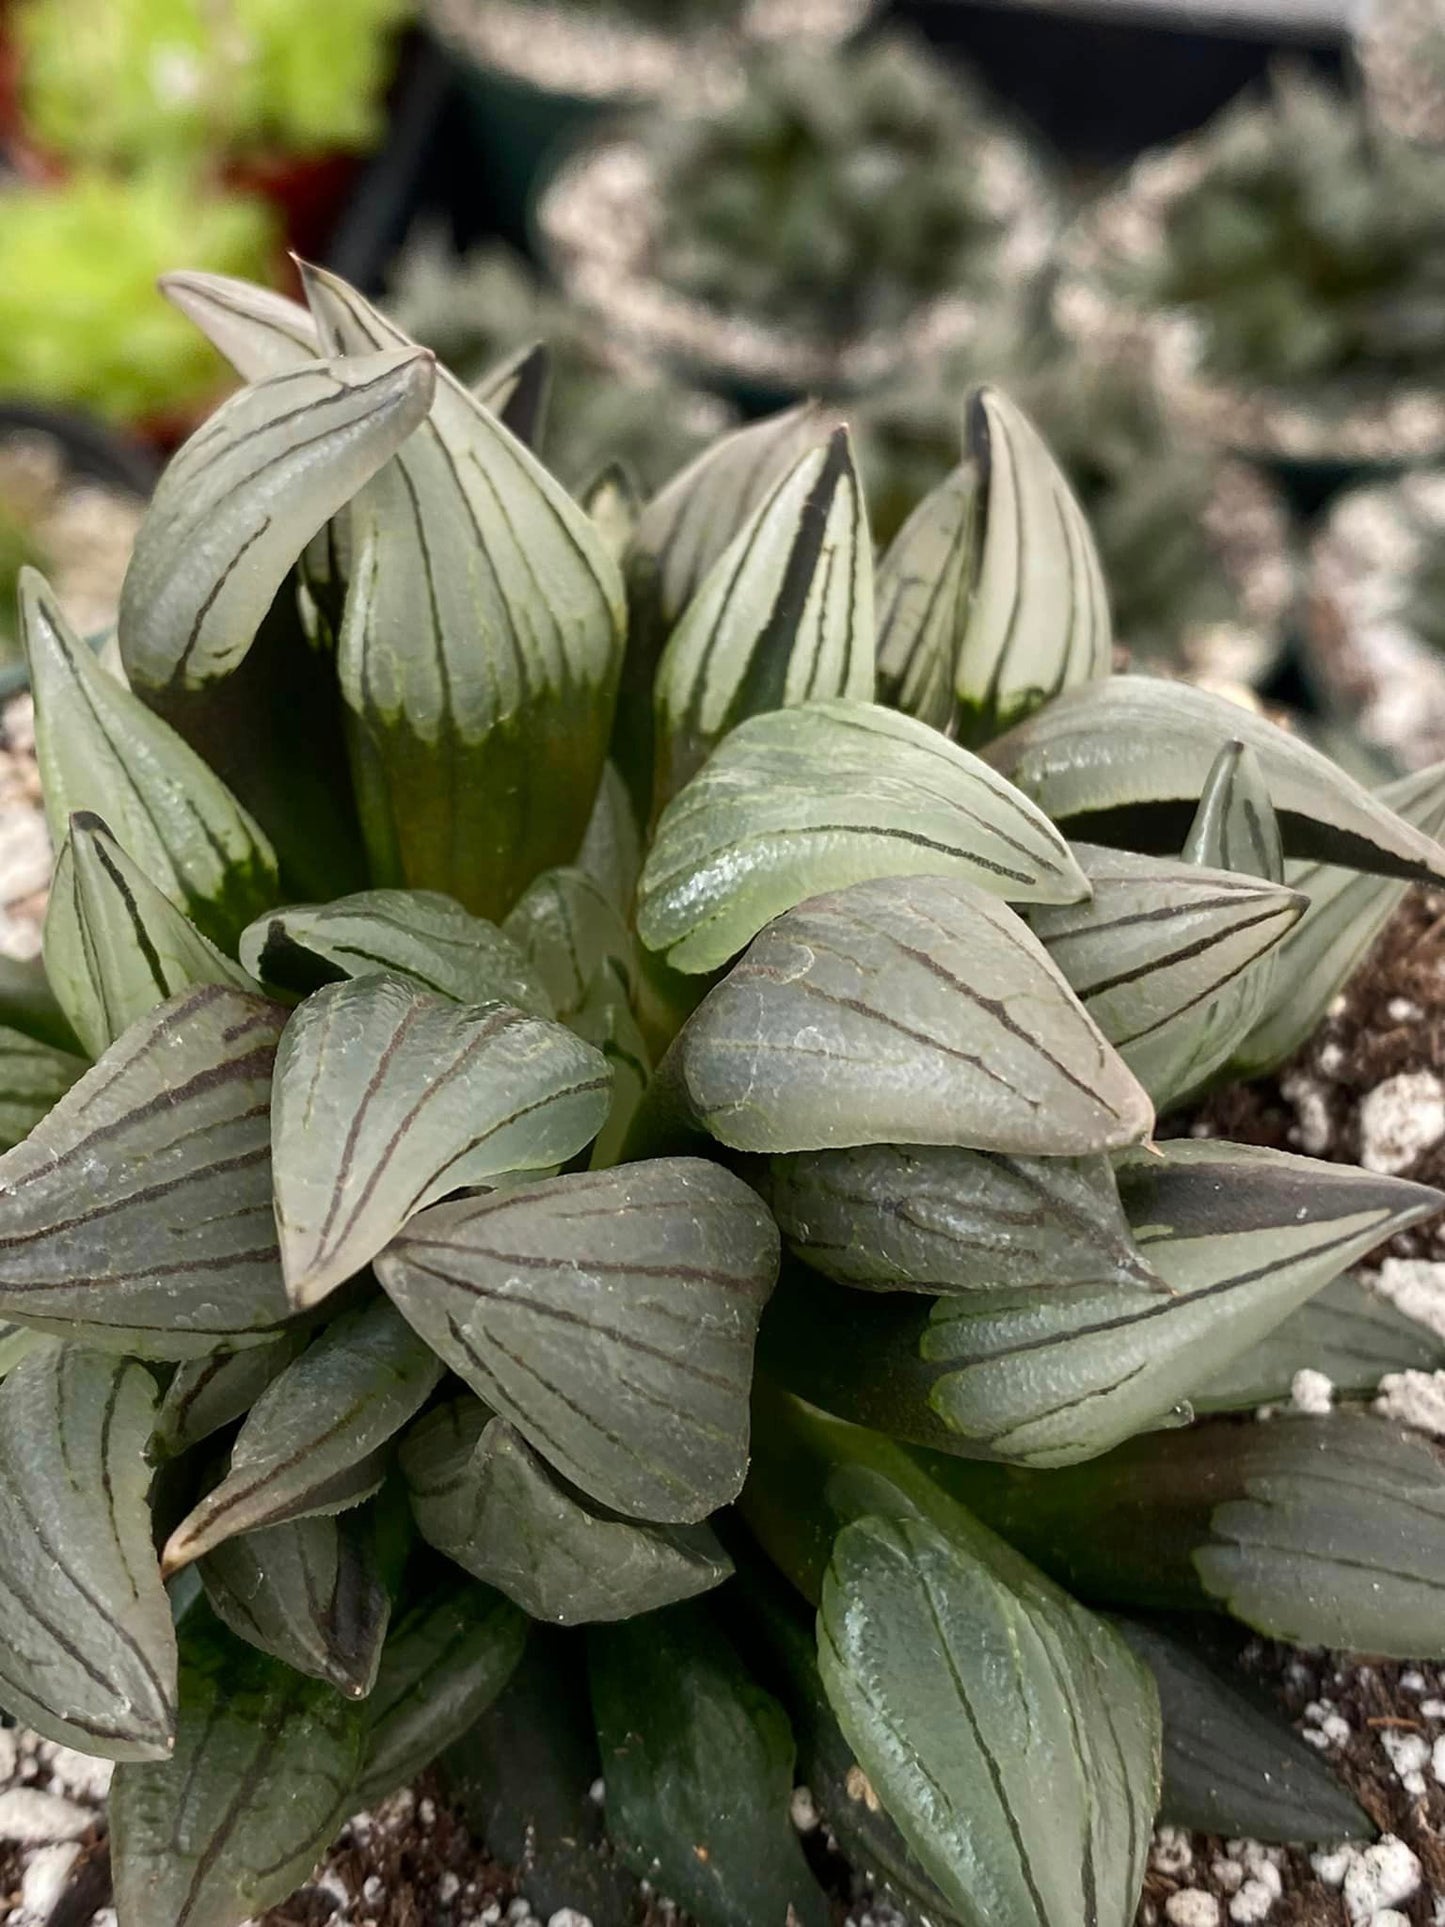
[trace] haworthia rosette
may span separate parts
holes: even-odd
[[[36,744],[48,825],[56,849],[63,845],[73,812],[94,812],[104,820],[120,845],[162,892],[185,910],[209,938],[229,946],[246,923],[276,900],[277,880],[274,852],[256,823],[179,735],[101,666],[91,649],[73,634],[43,578],[28,569],[20,578],[21,627],[35,704]]]
[[[1154,1121],[1146,1095],[1083,1010],[1036,939],[1009,908],[957,878],[915,876],[864,883],[802,904],[768,927],[689,1021],[674,1046],[673,1069],[695,1119],[723,1143],[740,1150],[774,1153],[888,1142],[950,1143],[1016,1154],[1080,1155],[1144,1138]]]
[[[693,775],[723,736],[747,716],[829,696],[871,701],[875,679],[872,553],[862,493],[846,429],[837,429],[825,446],[804,455],[715,563],[673,631],[658,667],[655,689],[657,737],[654,807],[661,807]]]
[[[222,405],[172,459],[146,512],[125,579],[117,622],[122,659],[132,686],[145,691],[196,690],[227,675],[243,660],[284,578],[309,541],[399,448],[427,414],[435,383],[435,361],[425,352],[406,350],[350,360],[309,361],[248,386]]]
[[[586,1147],[606,1120],[612,1078],[604,1057],[561,1026],[498,1003],[464,1007],[393,975],[371,975],[324,987],[302,1004],[288,1022],[278,1049],[271,1120],[277,1226],[288,1291],[297,1306],[313,1305],[366,1265],[414,1213],[447,1194],[510,1173],[534,1172],[564,1163]]]
[[[745,720],[725,738],[708,762],[664,811],[642,873],[638,903],[638,934],[680,971],[712,971],[745,947],[765,924],[806,898],[877,877],[916,874],[958,875],[1008,902],[1071,902],[1088,894],[1088,884],[1064,841],[1047,819],[981,761],[920,722],[873,704],[835,700],[808,703]]]

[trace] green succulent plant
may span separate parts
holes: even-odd
[[[970,87],[905,40],[891,38],[829,53],[785,47],[755,60],[740,100],[712,114],[659,121],[649,135],[658,161],[660,224],[653,267],[663,282],[716,309],[794,329],[821,341],[845,341],[898,325],[935,297],[961,289],[975,295],[997,287],[1005,220],[990,198],[979,167],[984,142],[997,136],[997,118]]]
[[[233,360],[245,384],[173,458],[141,529],[119,613],[124,685],[70,633],[38,576],[20,592],[46,807],[58,846],[41,973],[6,973],[0,1189],[0,1701],[52,1738],[117,1760],[110,1813],[119,1927],[236,1927],[304,1878],[339,1822],[458,1741],[498,1839],[527,1838],[531,1879],[578,1863],[577,1788],[603,1774],[611,1919],[643,1877],[709,1927],[822,1926],[828,1912],[787,1816],[801,1768],[847,1850],[936,1919],[966,1927],[1128,1927],[1160,1787],[1162,1682],[1173,1810],[1313,1838],[1354,1828],[1354,1807],[1194,1658],[1101,1609],[1210,1602],[1262,1630],[1440,1658],[1445,1472],[1437,1447],[1361,1410],[1314,1429],[1237,1418],[1318,1358],[1356,1390],[1341,1350],[1418,1363],[1427,1335],[1372,1311],[1341,1272],[1443,1198],[1407,1181],[1214,1141],[1148,1145],[1156,1114],[1221,1076],[1282,1008],[1334,991],[1353,927],[1411,879],[1445,877],[1418,793],[1397,811],[1272,724],[1185,686],[1111,675],[1109,609],[1088,525],[1036,430],[996,391],[972,398],[964,460],[907,523],[877,573],[848,435],[810,407],[726,436],[646,505],[621,550],[529,453],[531,360],[504,364],[477,398],[334,275],[306,271],[307,308],[217,276],[176,276],[168,292]],[[1324,866],[1309,897],[1285,864]],[[1204,1765],[1226,1734],[1231,1777]]]
[[[318,0],[229,0],[222,18],[203,0],[26,0],[16,9],[24,112],[36,138],[66,156],[106,164],[183,159],[218,153],[299,153],[368,146],[379,133],[382,96],[391,66],[391,39],[412,10],[411,0],[351,0],[341,34],[333,8]]]
[[[1204,365],[1218,376],[1267,384],[1435,379],[1445,364],[1445,324],[1441,318],[1445,255],[1438,213],[1445,186],[1445,157],[1391,137],[1371,123],[1357,100],[1300,71],[1278,73],[1268,99],[1245,98],[1225,111],[1191,151],[1198,176],[1168,200],[1158,256],[1141,274],[1147,297],[1186,310],[1199,326]]]

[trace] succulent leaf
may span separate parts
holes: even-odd
[[[539,873],[515,905],[503,925],[505,934],[521,952],[546,990],[558,1019],[570,1024],[587,1001],[599,969],[610,963],[629,987],[636,975],[633,939],[623,913],[603,885],[578,867],[564,866]]]
[[[658,668],[655,689],[657,740],[653,805],[658,810],[691,778],[723,736],[748,716],[812,700],[839,696],[871,702],[876,684],[872,552],[861,489],[846,429],[839,428],[824,446],[804,455],[767,498],[710,570],[668,640]]]
[[[288,1022],[277,1055],[271,1119],[277,1229],[289,1295],[298,1307],[312,1306],[369,1263],[415,1212],[449,1193],[512,1173],[537,1171],[563,1163],[586,1147],[606,1120],[612,1076],[604,1057],[560,1026],[501,1003],[465,1007],[396,976],[372,975],[325,986],[301,1005]]]
[[[1262,1003],[1250,977],[1298,923],[1307,905],[1301,893],[1272,882],[1191,864],[1080,844],[1074,850],[1093,889],[1092,900],[1080,905],[1033,907],[1029,922],[1084,1007],[1161,1109],[1181,1098],[1222,1064]]]
[[[719,1167],[674,1157],[542,1181],[496,1195],[438,1205],[413,1220],[376,1263],[382,1286],[443,1359],[557,1471],[592,1499],[621,1514],[671,1524],[695,1523],[737,1494],[747,1464],[748,1394],[756,1323],[777,1271],[777,1232],[749,1187]]]
[[[1445,881],[1445,850],[1308,744],[1227,699],[1188,684],[1139,676],[1116,676],[1067,691],[987,748],[987,758],[1077,841],[1123,844],[1157,854],[1180,848],[1219,750],[1237,739],[1255,751],[1276,813],[1286,856],[1419,881]]]
[[[118,635],[127,678],[137,690],[197,689],[230,673],[245,656],[276,593],[306,545],[394,453],[428,413],[435,384],[435,362],[423,351],[406,350],[350,360],[308,361],[238,391],[187,441],[165,470],[138,534],[121,597]]]
[[[289,1316],[273,1219],[268,1111],[272,1068],[284,1013],[264,999],[225,987],[207,986],[178,995],[138,1022],[69,1090],[25,1141],[0,1159],[0,1315],[145,1358],[185,1359],[260,1341]]]
[[[997,390],[983,387],[970,399],[966,424],[968,455],[978,477],[978,548],[965,624],[955,654],[955,690],[967,736],[985,741],[1069,688],[1107,678],[1112,664],[1112,634],[1108,597],[1092,532],[1062,471],[1027,416]]]
[[[1108,1158],[1014,1157],[953,1147],[884,1145],[805,1153],[773,1159],[767,1197],[787,1243],[808,1265],[839,1283],[868,1290],[917,1292],[930,1295],[1051,1284],[1152,1285],[1154,1274],[1135,1248]]]
[[[614,462],[605,467],[580,494],[579,500],[601,534],[611,553],[621,562],[635,533],[641,508],[640,498],[629,474],[623,466]]]
[[[496,365],[471,387],[472,396],[527,448],[537,449],[546,410],[550,380],[550,355],[545,343],[534,343],[521,346]]]
[[[11,1150],[41,1121],[88,1067],[85,1059],[0,1024],[0,1152]]]
[[[596,969],[581,1007],[569,1019],[575,1033],[600,1051],[612,1072],[611,1098],[606,1120],[594,1142],[590,1161],[592,1168],[603,1168],[621,1160],[630,1128],[648,1087],[652,1069],[651,1052],[635,1016],[625,980],[616,961],[606,958]]]
[[[275,900],[277,886],[275,856],[258,826],[182,738],[100,665],[90,648],[73,634],[42,577],[28,571],[21,582],[21,625],[35,704],[36,740],[48,826],[56,848],[64,842],[73,812],[94,812],[106,822],[119,843],[164,894],[185,909],[201,930],[218,944],[229,945],[247,922]]]
[[[392,1623],[374,1686],[366,1702],[367,1754],[354,1798],[365,1806],[405,1785],[470,1728],[504,1688],[523,1653],[529,1624],[524,1614],[500,1594],[459,1577],[455,1583],[440,1581],[428,1587],[426,1595]]]
[[[24,960],[0,956],[0,1024],[36,1041],[68,1053],[78,1053],[80,1044],[58,1004],[39,957]]]
[[[256,1400],[237,1435],[226,1474],[171,1533],[161,1562],[168,1575],[239,1534],[338,1508],[334,1501],[336,1482],[370,1463],[372,1456],[411,1420],[438,1384],[443,1367],[384,1298],[379,1298],[332,1321],[305,1352],[284,1368]],[[344,1506],[361,1496],[344,1487]],[[363,1490],[374,1490],[379,1478],[367,1477]]]
[[[294,1327],[239,1351],[217,1353],[179,1363],[160,1399],[152,1443],[153,1454],[159,1458],[174,1457],[246,1415],[264,1391],[304,1348],[308,1334]]]
[[[325,1681],[351,1698],[365,1698],[375,1682],[390,1612],[390,1599],[378,1570],[373,1547],[351,1518],[308,1517],[238,1535],[217,1546],[200,1560],[198,1570],[206,1596],[217,1617],[236,1635],[296,1671]]]
[[[1256,753],[1245,743],[1236,739],[1222,746],[1207,777],[1196,815],[1183,849],[1184,861],[1208,868],[1255,876],[1279,885],[1286,877],[1279,825]]]
[[[966,626],[973,583],[981,509],[977,468],[961,463],[923,498],[900,529],[882,561],[877,578],[879,700],[941,732],[951,733],[956,713],[955,664]]]
[[[593,1631],[589,1636],[589,1670],[607,1794],[609,1831],[624,1862],[714,1927],[758,1927],[758,1923],[793,1921],[800,1927],[823,1927],[828,1913],[789,1818],[795,1748],[786,1716],[776,1701],[752,1680],[703,1607],[681,1604],[655,1616]]]
[[[179,1718],[175,1758],[166,1764],[124,1765],[113,1782],[110,1810],[116,1905],[120,1918],[154,1927],[234,1927],[288,1896],[309,1874],[344,1818],[364,1752],[364,1717],[361,1706],[320,1681],[310,1680],[229,1635],[204,1613],[191,1612],[182,1628]]]
[[[152,1547],[147,1452],[156,1402],[155,1382],[139,1363],[49,1342],[14,1366],[0,1386],[0,1692],[8,1709],[61,1745],[119,1760],[169,1759],[176,1718],[176,1646],[171,1615]]]
[[[546,990],[518,946],[490,922],[470,916],[453,899],[431,891],[368,890],[321,904],[291,904],[258,919],[241,934],[240,960],[255,976],[292,991],[308,993],[330,982],[386,971],[408,977],[425,989],[468,1006],[498,1000],[546,1018],[554,1014]]]
[[[1235,1681],[1206,1661],[1192,1645],[1157,1621],[1114,1620],[1118,1633],[1153,1675],[1159,1691],[1163,1724],[1163,1778],[1160,1817],[1173,1825],[1228,1837],[1292,1843],[1323,1843],[1372,1838],[1375,1828],[1349,1793],[1314,1751],[1301,1741],[1280,1713],[1247,1695]]]
[[[610,760],[605,765],[593,811],[574,866],[588,876],[626,921],[630,917],[643,860],[642,837],[627,787],[615,763]]]
[[[676,1072],[694,1116],[721,1142],[739,1150],[778,1153],[890,1141],[955,1144],[1014,1154],[1080,1155],[1131,1142],[1148,1133],[1154,1118],[1145,1094],[1099,1033],[1041,947],[1011,910],[960,879],[921,876],[862,883],[803,904],[771,924],[690,1019],[674,1047]]]
[[[226,275],[193,271],[178,271],[160,276],[158,286],[165,297],[194,323],[228,361],[245,382],[254,382],[313,363],[322,353],[316,324],[307,307],[269,288]]]
[[[707,1526],[655,1526],[607,1513],[561,1482],[511,1425],[490,1415],[477,1399],[444,1406],[420,1422],[402,1445],[401,1459],[418,1528],[429,1543],[473,1575],[505,1593],[533,1618],[560,1624],[618,1620],[666,1606],[723,1583],[732,1565]]]
[[[1276,997],[1232,1055],[1231,1070],[1242,1078],[1254,1077],[1282,1063],[1307,1040],[1334,999],[1361,963],[1406,893],[1406,884],[1320,863],[1289,866],[1289,884],[1308,898],[1307,912],[1283,940],[1277,954]],[[1438,763],[1379,788],[1376,798],[1414,828],[1435,839],[1445,830],[1445,763]]]
[[[70,830],[56,863],[46,913],[44,948],[46,972],[67,1018],[93,1059],[99,1057],[133,1024],[175,994],[210,983],[256,992],[260,986],[207,939],[126,855],[99,816],[80,811],[71,817]]]
[[[1089,886],[1067,846],[1048,820],[981,761],[920,722],[872,704],[834,700],[764,713],[739,724],[662,814],[642,875],[638,901],[638,936],[678,971],[713,971],[746,946],[765,924],[808,897],[880,877],[913,874],[957,875],[1010,902],[1070,902],[1086,895]]]
[[[589,519],[513,436],[445,370],[428,419],[351,505],[353,563],[337,658],[342,690],[353,721],[354,772],[372,867],[378,882],[445,890],[475,914],[502,916],[539,868],[571,859],[584,833],[606,750],[621,656],[625,604],[620,573]],[[309,268],[306,290],[328,351],[366,355],[380,346],[409,346],[404,336],[337,278]]]

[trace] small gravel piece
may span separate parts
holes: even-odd
[[[1332,1408],[1334,1386],[1328,1376],[1318,1370],[1306,1368],[1295,1373],[1291,1387],[1291,1401],[1294,1411],[1315,1417],[1328,1415]]]
[[[79,1839],[93,1823],[94,1813],[58,1795],[25,1786],[17,1786],[0,1793],[0,1840],[29,1845],[43,1845]]]
[[[1216,1897],[1200,1889],[1191,1888],[1182,1890],[1170,1896],[1165,1905],[1165,1918],[1171,1927],[1220,1927],[1220,1905]]]
[[[1367,1169],[1392,1176],[1406,1170],[1445,1137],[1445,1086],[1433,1071],[1404,1072],[1380,1083],[1363,1099],[1359,1107],[1360,1163]]]

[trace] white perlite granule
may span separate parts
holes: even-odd
[[[1380,1741],[1402,1786],[1414,1797],[1423,1797],[1427,1790],[1425,1771],[1431,1760],[1430,1742],[1420,1734],[1387,1729],[1380,1732]]]
[[[1185,1889],[1170,1896],[1165,1905],[1165,1918],[1171,1927],[1220,1927],[1220,1909],[1218,1900],[1212,1895],[1200,1889]]]
[[[1387,1375],[1381,1380],[1374,1408],[1383,1415],[1432,1435],[1445,1436],[1445,1372],[1430,1373],[1412,1370]]]
[[[1415,1854],[1395,1836],[1387,1833],[1375,1844],[1362,1849],[1350,1846],[1311,1856],[1311,1865],[1324,1884],[1341,1888],[1349,1919],[1357,1927],[1365,1927],[1383,1911],[1411,1898],[1420,1889],[1421,1865]]]
[[[78,1839],[92,1825],[95,1816],[92,1812],[54,1794],[22,1786],[0,1792],[0,1840],[22,1844],[50,1844]]]
[[[1333,1120],[1325,1088],[1313,1078],[1301,1072],[1293,1072],[1281,1079],[1281,1094],[1296,1110],[1296,1122],[1290,1133],[1292,1142],[1307,1155],[1321,1156],[1329,1145],[1333,1129]]]
[[[43,1847],[31,1856],[24,1870],[21,1887],[21,1912],[15,1927],[29,1927],[47,1922],[65,1890],[68,1878],[80,1851],[79,1846],[72,1842]]]
[[[1291,1386],[1291,1401],[1293,1409],[1302,1414],[1313,1416],[1327,1416],[1332,1408],[1334,1386],[1329,1377],[1315,1369],[1305,1368],[1295,1373]]]
[[[1376,1274],[1366,1280],[1402,1312],[1445,1338],[1445,1262],[1422,1259],[1386,1258]]]
[[[1193,1863],[1193,1850],[1189,1834],[1182,1828],[1165,1825],[1157,1829],[1149,1863],[1155,1871],[1172,1878],[1180,1877],[1189,1871]]]
[[[1405,1170],[1423,1153],[1445,1137],[1445,1086],[1432,1071],[1404,1072],[1377,1085],[1360,1103],[1361,1164],[1369,1170],[1392,1175]]]

